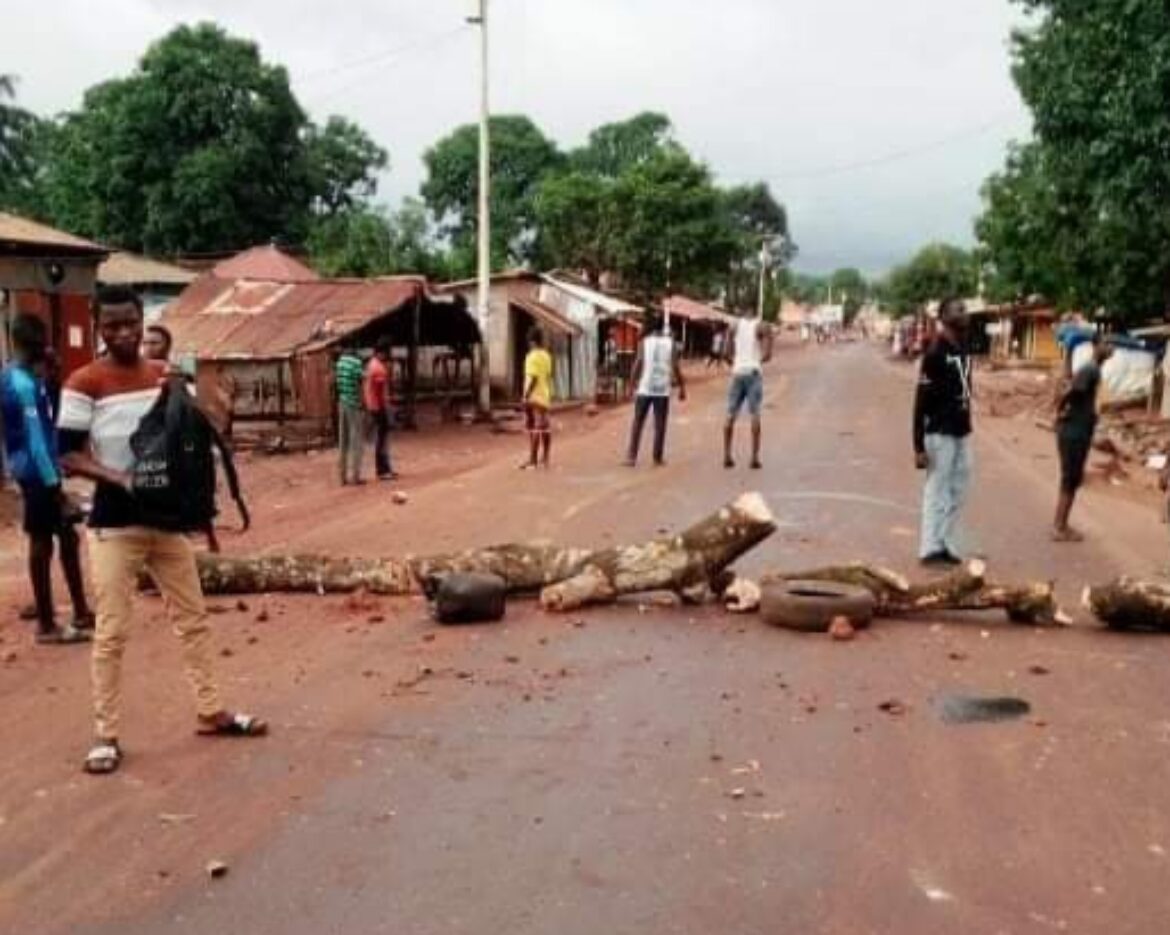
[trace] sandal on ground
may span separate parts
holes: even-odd
[[[98,741],[88,753],[83,764],[84,771],[92,775],[106,775],[114,772],[119,768],[122,758],[122,753],[116,739],[107,741]]]
[[[77,629],[71,626],[45,631],[39,631],[35,638],[37,643],[43,645],[65,645],[91,642],[91,636],[89,632]]]
[[[1071,527],[1067,527],[1069,528],[1053,530],[1051,538],[1054,542],[1065,543],[1075,543],[1084,542],[1084,535]]]
[[[77,631],[87,632],[91,632],[95,629],[96,619],[94,614],[92,613],[86,615],[75,617],[71,624],[71,628]]]
[[[263,736],[268,733],[268,724],[260,718],[239,713],[225,713],[211,718],[200,718],[197,733],[203,736],[242,737],[254,737]]]

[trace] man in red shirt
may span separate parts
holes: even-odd
[[[390,373],[391,345],[389,338],[383,337],[377,344],[374,356],[367,366],[364,385],[364,404],[375,433],[375,464],[377,479],[382,480],[392,480],[398,478],[392,467],[389,449],[389,436],[391,425],[390,400]]]

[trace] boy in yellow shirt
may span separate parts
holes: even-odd
[[[549,411],[551,407],[553,362],[551,356],[544,346],[544,338],[539,330],[533,329],[529,336],[529,349],[525,361],[525,386],[524,399],[527,428],[530,440],[530,460],[522,466],[523,470],[534,468],[538,466],[538,456],[543,455],[541,462],[546,469],[549,465],[551,438]]]

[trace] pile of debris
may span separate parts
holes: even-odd
[[[1094,444],[1094,450],[1106,456],[1106,460],[1094,465],[1094,469],[1102,471],[1109,478],[1127,479],[1135,478],[1145,487],[1156,487],[1160,473],[1167,466],[1167,456],[1170,452],[1170,422],[1148,412],[1144,408],[1107,411],[1102,414]]]
[[[1010,418],[1027,417],[1050,419],[1054,416],[1058,384],[1057,375],[1050,369],[1021,368],[1017,369],[980,369],[976,375],[976,404],[982,414],[997,418]]]

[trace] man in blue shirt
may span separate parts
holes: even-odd
[[[37,611],[37,642],[50,644],[87,642],[94,621],[86,600],[82,576],[78,535],[68,518],[59,465],[53,411],[44,381],[37,371],[46,361],[47,334],[43,322],[32,315],[18,315],[13,322],[11,333],[15,360],[0,373],[0,408],[4,429],[4,439],[10,472],[21,488],[24,504],[24,529],[29,539],[29,570]],[[63,628],[56,626],[52,590],[51,568],[55,538],[59,540],[61,563],[74,607],[74,623]]]

